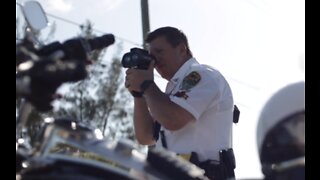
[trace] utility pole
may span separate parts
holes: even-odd
[[[148,32],[150,31],[149,18],[148,1],[149,0],[141,0],[141,9],[142,23],[143,37],[142,35],[143,48],[146,49],[146,45],[144,40],[145,40],[146,37]]]
[[[150,30],[149,19],[148,0],[141,0],[141,8],[142,24],[143,35],[142,37],[143,47],[144,49],[148,48],[146,46],[145,39],[147,35],[147,34]],[[155,145],[152,145],[147,147],[149,147],[149,149],[151,149],[155,147]]]

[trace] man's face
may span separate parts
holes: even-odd
[[[158,73],[164,78],[168,80],[170,80],[183,63],[182,64],[183,58],[181,48],[182,44],[177,46],[178,47],[172,47],[172,45],[168,42],[164,36],[160,36],[149,43],[149,53],[156,57],[156,62],[155,67]]]

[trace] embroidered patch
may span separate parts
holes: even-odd
[[[177,92],[173,95],[177,97],[183,97],[181,98],[187,99],[189,97],[186,93],[186,91],[182,90],[181,90]]]
[[[184,78],[180,89],[183,90],[187,91],[196,85],[201,79],[201,77],[199,73],[195,71],[193,71]]]

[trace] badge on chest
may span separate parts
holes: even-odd
[[[179,91],[177,91],[174,95],[174,96],[179,97],[186,99],[189,97],[187,94],[190,90],[192,88],[196,86],[201,79],[201,77],[199,73],[195,71],[194,71],[185,76],[180,86]]]

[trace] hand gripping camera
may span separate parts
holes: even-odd
[[[149,54],[146,50],[138,48],[131,48],[129,53],[124,54],[124,55],[122,59],[122,66],[125,68],[129,68],[144,69],[148,69],[149,65],[152,60],[155,60],[155,57]]]

